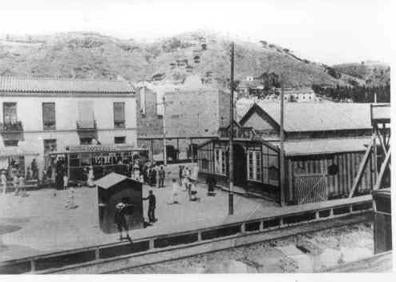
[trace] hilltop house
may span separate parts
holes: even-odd
[[[285,175],[284,202],[288,204],[298,204],[343,197],[348,194],[371,136],[370,109],[370,104],[304,103],[287,103],[285,107],[284,118],[284,131],[285,137],[284,148],[285,158],[284,163],[286,171]],[[235,143],[233,151],[234,157],[239,162],[234,162],[234,183],[248,190],[253,190],[280,202],[280,180],[279,172],[280,160],[279,156],[280,116],[279,103],[260,102],[253,104],[240,121],[235,123],[234,133]],[[226,184],[228,177],[228,145],[229,127],[220,128],[219,137],[204,143],[198,147],[198,161],[201,178],[214,177],[221,183]],[[371,188],[375,180],[375,174],[373,168],[373,159],[371,159],[356,193],[367,193]]]

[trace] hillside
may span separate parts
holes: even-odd
[[[364,80],[367,86],[376,86],[388,84],[390,83],[390,67],[382,63],[377,62],[373,62],[367,61],[368,62],[354,63],[342,64],[338,65],[334,65],[333,68],[338,71]]]
[[[219,35],[200,32],[194,32],[155,41],[151,43],[139,42],[132,40],[123,40],[94,33],[66,33],[49,36],[31,36],[17,37],[9,36],[0,39],[0,75],[48,77],[111,79],[123,78],[133,81],[148,80],[153,77],[180,80],[191,74],[197,74],[203,78],[210,78],[223,82],[228,78],[230,66],[229,61],[229,40]],[[367,81],[367,77],[359,75],[337,65],[337,69],[296,57],[290,50],[262,41],[254,43],[235,40],[235,73],[236,79],[242,79],[248,76],[258,76],[265,72],[285,73],[286,86],[310,86],[314,84],[332,86],[364,85]]]

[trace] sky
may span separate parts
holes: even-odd
[[[87,0],[0,0],[0,34],[47,34],[72,31],[92,31],[125,39],[152,40],[190,31],[205,30],[245,40],[256,41],[263,40],[288,48],[304,58],[328,64],[334,64],[346,62],[359,62],[365,60],[372,60],[390,63],[392,52],[392,22],[394,4],[390,0],[227,0]]]

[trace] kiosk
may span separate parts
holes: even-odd
[[[113,233],[117,232],[117,227],[115,221],[116,205],[122,201],[126,206],[125,216],[129,231],[130,230],[144,228],[143,206],[142,193],[142,184],[123,175],[115,173],[110,173],[95,182],[98,192],[99,218],[100,226],[101,230],[106,233]]]

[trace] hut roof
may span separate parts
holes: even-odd
[[[285,108],[284,125],[285,131],[293,132],[312,131],[348,130],[357,129],[371,129],[370,110],[370,104],[346,103],[285,103]],[[280,107],[279,103],[259,101],[256,105],[274,120],[278,125],[280,122]],[[249,115],[251,108],[245,115]]]
[[[111,172],[113,173],[108,174],[94,182],[99,187],[104,189],[108,189],[121,182],[127,179],[131,180],[131,181],[133,180],[129,178],[123,175],[122,175],[115,173]]]

